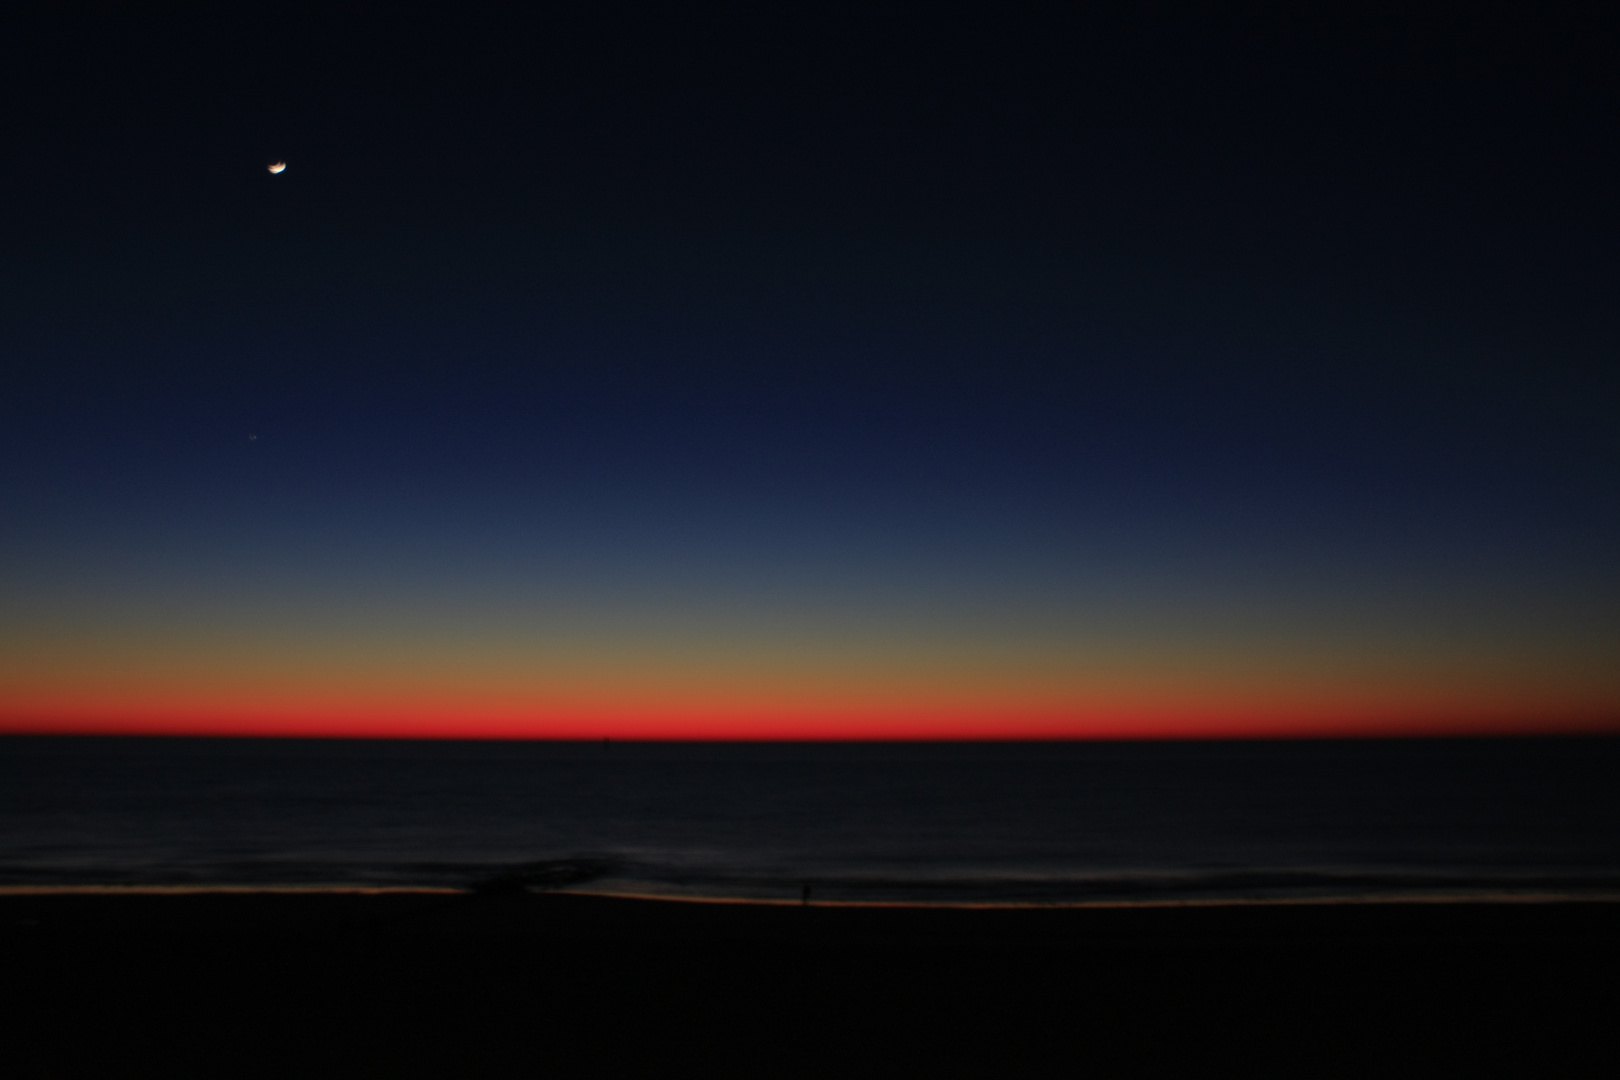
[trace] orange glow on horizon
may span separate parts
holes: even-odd
[[[973,740],[1283,738],[1620,732],[1620,689],[1609,667],[1596,663],[1551,665],[1513,657],[1444,664],[1322,654],[1289,656],[1253,648],[1181,655],[1147,648],[997,655],[990,651],[947,654],[895,646],[841,654],[783,647],[773,654],[674,641],[666,652],[580,648],[576,654],[517,648],[393,649],[380,644],[284,649],[127,637],[117,649],[19,634],[0,662],[0,733],[403,738],[729,740]]]
[[[1534,708],[1525,703],[1313,703],[1276,702],[1070,706],[905,704],[841,706],[729,702],[706,707],[695,703],[554,706],[428,703],[212,703],[0,702],[0,734],[50,734],[454,739],[778,741],[1080,740],[1375,737],[1620,733],[1620,713],[1568,702]]]

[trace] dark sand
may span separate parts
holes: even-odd
[[[702,904],[515,892],[473,894],[0,894],[6,1075],[61,1075],[142,1067],[224,1076],[430,1072],[443,1075],[1137,1075],[1226,1071],[1314,1076],[1510,1074],[1603,1075],[1620,1064],[1620,903],[1410,903],[992,910]]]

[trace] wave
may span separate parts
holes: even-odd
[[[706,867],[596,854],[516,862],[430,861],[359,864],[328,860],[263,859],[203,864],[143,863],[117,866],[0,864],[0,887],[50,887],[121,886],[264,888],[313,886],[450,888],[474,892],[575,891],[674,898],[924,904],[1156,902],[1426,897],[1592,897],[1620,895],[1620,871],[1559,867],[1506,869],[1499,867],[1213,867],[984,871],[945,866],[829,871],[822,869]]]

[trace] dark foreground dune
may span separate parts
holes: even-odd
[[[517,892],[468,894],[0,895],[6,1075],[68,1075],[144,1067],[221,1076],[412,1073],[448,1075],[1126,1075],[1223,1071],[1319,1076],[1474,1074],[1603,1075],[1620,1063],[1620,905],[1603,903],[1467,904],[1438,903],[1005,910],[886,909],[679,903]]]

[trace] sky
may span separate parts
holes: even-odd
[[[0,527],[0,732],[564,738],[1135,738],[1546,733],[1620,730],[1620,263],[1615,17],[1518,6],[881,5],[505,8],[85,3],[13,10],[0,39]]]

